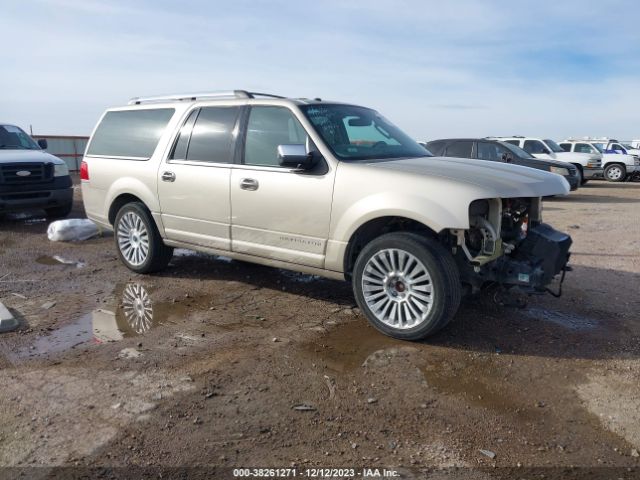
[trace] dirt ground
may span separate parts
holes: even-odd
[[[165,272],[151,276],[134,275],[118,261],[111,235],[77,243],[52,243],[46,237],[47,224],[39,212],[0,219],[0,300],[21,320],[21,330],[0,335],[0,467],[0,477],[49,478],[63,475],[108,478],[130,475],[140,478],[233,478],[231,467],[296,468],[300,477],[307,467],[393,468],[401,478],[640,478],[640,183],[615,184],[594,181],[567,197],[544,201],[544,220],[573,236],[571,266],[561,299],[549,295],[532,298],[527,309],[498,308],[485,298],[466,299],[452,326],[422,343],[399,342],[376,333],[358,311],[348,284],[179,250]],[[79,189],[73,217],[83,217]],[[131,316],[132,308],[142,308],[142,317]]]

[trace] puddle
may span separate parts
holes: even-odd
[[[491,359],[477,359],[470,361],[445,360],[433,363],[427,363],[420,368],[428,384],[441,393],[462,397],[467,403],[484,408],[503,411],[514,410],[523,406],[515,400],[514,393],[505,388],[504,380],[498,378],[498,373]]]
[[[116,287],[113,308],[101,308],[80,317],[74,321],[59,328],[46,335],[40,336],[28,347],[19,350],[12,354],[12,361],[18,361],[34,357],[54,355],[77,347],[118,341],[128,337],[143,335],[155,327],[186,316],[191,307],[180,303],[164,302],[154,303],[145,287],[136,282]]]
[[[411,346],[409,342],[404,342],[385,336],[377,331],[363,319],[339,325],[333,328],[313,342],[304,345],[302,354],[316,362],[322,362],[330,369],[341,373],[349,372],[361,367],[370,355],[377,351],[394,347]]]
[[[549,310],[537,307],[531,307],[525,310],[525,314],[532,319],[550,322],[568,329],[578,331],[591,330],[595,329],[599,326],[599,322],[597,320],[574,313],[568,313]]]
[[[233,259],[229,257],[219,255],[215,255],[197,251],[183,248],[175,248],[174,251],[174,256],[181,257],[205,257],[220,261],[225,263],[229,263],[233,261]]]
[[[313,275],[282,269],[279,270],[281,275],[285,276],[288,279],[298,283],[308,284],[317,281],[321,279],[321,277],[317,275]]]
[[[515,394],[509,388],[495,363],[495,359],[489,356],[470,358],[468,351],[458,351],[421,343],[399,341],[383,335],[371,327],[364,321],[357,321],[337,326],[313,342],[303,346],[302,355],[314,363],[320,363],[337,374],[353,373],[365,364],[374,369],[385,366],[396,357],[408,356],[411,350],[412,361],[423,375],[428,385],[440,393],[463,398],[469,404],[480,407],[502,411],[513,411],[520,409],[519,414],[527,416],[526,399],[517,399]]]
[[[36,258],[36,262],[40,264],[51,266],[58,265],[74,265],[78,268],[82,268],[86,266],[86,263],[83,262],[66,259],[58,255],[51,256],[43,255]]]

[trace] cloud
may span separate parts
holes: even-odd
[[[586,7],[576,0],[525,2],[459,0],[450,2],[400,0],[393,2],[327,0],[322,2],[258,1],[238,0],[233,3],[198,1],[156,1],[40,0],[36,2],[8,2],[0,19],[0,41],[16,47],[2,49],[3,74],[0,78],[0,102],[5,120],[35,126],[36,132],[87,134],[104,108],[125,103],[132,96],[175,92],[244,88],[287,95],[329,98],[374,106],[417,138],[427,138],[514,133],[560,137],[571,135],[610,134],[622,137],[638,137],[637,114],[640,103],[636,93],[640,71],[640,30],[636,27],[640,6],[633,1],[613,1]]]

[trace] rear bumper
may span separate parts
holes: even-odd
[[[0,212],[20,211],[21,210],[40,208],[44,209],[58,207],[71,204],[73,200],[73,189],[71,185],[71,181],[69,177],[60,177],[46,184],[35,185],[0,185]]]

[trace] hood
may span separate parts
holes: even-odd
[[[532,158],[519,158],[521,162],[526,162],[532,166],[534,165],[538,167],[552,167],[550,166],[561,168],[569,168],[569,162],[558,160],[553,160],[539,159],[534,157]]]
[[[571,163],[571,160],[595,160],[599,161],[602,157],[602,155],[598,153],[593,153],[571,152],[560,152],[556,153],[557,159],[563,161]]]
[[[368,164],[375,168],[431,177],[445,178],[452,181],[473,185],[484,191],[488,198],[536,197],[569,194],[570,186],[562,176],[552,173],[528,167],[481,160],[446,157],[422,157],[408,159],[387,161],[383,160]]]
[[[39,162],[44,163],[62,164],[64,161],[42,150],[28,150],[16,149],[12,150],[4,149],[0,149],[0,164],[7,163],[35,163]]]

